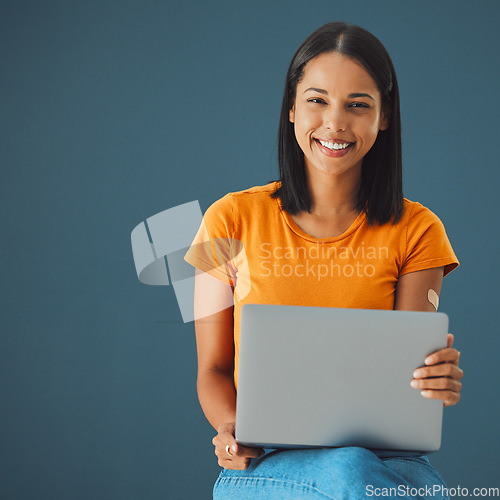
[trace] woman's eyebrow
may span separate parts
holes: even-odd
[[[353,93],[348,96],[349,98],[366,97],[367,97],[375,101],[375,99],[370,95],[366,93]]]
[[[304,93],[305,93],[309,91],[315,91],[315,92],[323,94],[328,95],[328,92],[326,90],[317,88],[309,88],[304,91]]]
[[[375,101],[375,99],[370,95],[366,93],[353,93],[348,96],[350,98],[366,97],[371,99]],[[327,91],[323,89],[315,88],[312,87],[307,89],[303,92],[305,93],[309,91],[313,91],[322,94],[328,95]]]

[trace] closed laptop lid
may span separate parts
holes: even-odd
[[[354,309],[258,304],[244,304],[241,312],[240,343],[236,419],[236,440],[242,444],[268,448],[330,446],[360,446],[373,449],[416,451],[426,453],[440,448],[443,404],[440,400],[424,398],[417,389],[410,387],[413,371],[423,363],[427,355],[446,346],[449,318],[445,313]]]

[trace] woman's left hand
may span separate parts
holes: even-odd
[[[463,376],[463,372],[459,367],[459,362],[460,352],[452,348],[454,336],[448,332],[447,343],[447,348],[437,351],[430,355],[424,360],[425,366],[419,368],[414,371],[411,386],[420,390],[423,397],[443,400],[444,407],[454,405],[460,400],[460,392],[462,385],[460,382]]]

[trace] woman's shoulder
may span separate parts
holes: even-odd
[[[406,259],[405,269],[405,273],[420,270],[426,268],[444,266],[444,272],[443,276],[445,276],[458,266],[459,262],[454,252],[443,223],[439,217],[430,209],[421,203],[411,201],[405,198],[405,213],[403,217],[406,221],[404,235]]]
[[[429,223],[436,222],[442,223],[441,222],[438,216],[430,209],[419,202],[410,200],[408,198],[404,198],[404,210],[403,215],[401,221],[407,224]]]
[[[445,226],[439,216],[433,211],[419,202],[404,198],[404,212],[400,222],[400,227],[404,232],[407,243],[414,239],[418,239],[425,234],[427,236],[431,238],[433,237],[437,239],[442,238],[447,238]]]
[[[250,187],[242,190],[229,193],[228,194],[240,200],[245,201],[248,199],[256,199],[261,196],[264,199],[269,198],[271,193],[275,191],[279,185],[279,181],[272,181],[264,185],[259,185]]]
[[[259,185],[236,191],[229,192],[221,198],[215,201],[208,209],[226,210],[239,211],[247,209],[256,209],[260,206],[268,204],[277,203],[271,198],[271,194],[276,190],[279,185],[279,181],[272,181],[264,185]]]

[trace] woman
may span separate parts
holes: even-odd
[[[383,488],[439,488],[445,499],[444,481],[425,457],[390,457],[361,448],[273,450],[244,447],[235,443],[234,430],[238,366],[240,309],[244,303],[260,303],[428,311],[436,310],[443,277],[459,265],[440,219],[421,204],[402,198],[401,136],[398,85],[391,59],[380,42],[364,29],[343,23],[330,23],[313,32],[296,51],[287,73],[279,130],[279,181],[223,196],[206,211],[202,226],[184,259],[203,272],[196,276],[195,299],[199,399],[206,416],[217,432],[213,442],[222,470],[214,488],[214,498],[362,498]],[[417,370],[411,383],[424,397],[440,399],[446,407],[458,403],[462,373],[458,366],[459,352],[452,348],[453,336],[448,334],[448,346],[425,359],[425,367]],[[436,489],[433,498],[441,498]]]

